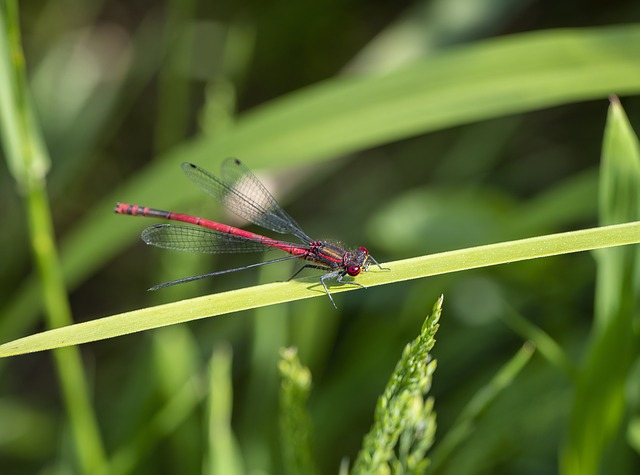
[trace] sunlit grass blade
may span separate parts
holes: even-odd
[[[8,165],[23,196],[29,227],[29,239],[41,289],[41,296],[44,306],[47,326],[51,328],[69,325],[73,321],[56,244],[45,179],[50,164],[32,108],[27,84],[17,0],[10,0],[0,4],[0,71],[6,74],[0,78],[0,132],[3,138],[3,146]],[[91,474],[105,469],[106,459],[96,417],[90,402],[88,386],[79,352],[76,348],[65,348],[53,353],[60,388],[68,415],[79,473]]]
[[[583,366],[580,371],[570,421],[568,437],[561,458],[561,471],[566,475],[588,475],[598,473],[606,465],[609,472],[616,472],[615,464],[621,459],[619,452],[605,456],[623,429],[626,407],[626,391],[631,365],[638,358],[637,331],[633,319],[637,318],[640,289],[639,271],[640,259],[640,246],[598,250],[596,254],[598,268],[593,333]],[[640,219],[640,145],[618,100],[613,98],[606,126],[602,154],[600,193],[600,218],[602,223],[607,224]],[[617,447],[618,452],[630,448]]]
[[[311,277],[303,279],[262,285],[195,298],[125,313],[43,332],[0,345],[0,357],[3,357],[85,343],[170,325],[285,302],[314,297],[327,298],[316,278]],[[368,272],[358,276],[358,282],[369,287],[476,268],[568,253],[636,243],[640,242],[640,222],[636,222],[488,245],[408,259],[384,264],[390,271],[376,270],[375,266]],[[351,285],[344,285],[331,287],[332,294],[359,289]]]

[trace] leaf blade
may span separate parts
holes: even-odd
[[[270,305],[319,296],[326,298],[316,277],[292,281],[267,284],[185,300],[143,309],[72,325],[32,335],[0,345],[0,357],[4,357],[85,343],[209,317]],[[470,269],[605,247],[628,245],[640,242],[640,222],[562,233],[441,253],[383,264],[392,272],[371,271],[358,276],[358,282],[366,286],[375,286]],[[332,294],[357,289],[357,286],[331,286]]]

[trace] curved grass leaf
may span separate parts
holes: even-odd
[[[637,382],[629,382],[629,375],[633,364],[638,358],[637,322],[640,282],[639,275],[640,247],[604,249],[596,253],[598,270],[596,285],[595,317],[590,344],[586,352],[584,365],[579,372],[567,439],[561,455],[561,473],[586,475],[598,473],[605,467],[608,473],[621,473],[626,470],[617,464],[624,463],[626,446],[616,443],[623,428],[628,407],[628,388],[637,386]],[[600,189],[600,221],[607,224],[640,218],[640,144],[619,102],[614,98],[609,112],[603,144]]]
[[[0,357],[5,357],[90,342],[179,323],[280,303],[314,297],[326,297],[316,277],[287,282],[272,283],[175,302],[116,315],[52,330],[33,335],[0,345]],[[372,270],[358,277],[358,282],[368,287],[458,271],[568,253],[636,243],[640,242],[640,222],[624,224],[550,235],[447,252],[383,264],[391,271]],[[333,294],[358,288],[344,285],[330,287]]]
[[[44,303],[45,323],[50,327],[59,327],[70,324],[73,320],[62,273],[55,238],[45,179],[49,165],[49,160],[33,110],[26,79],[26,70],[21,37],[18,2],[14,0],[0,3],[0,108],[0,134],[8,166],[17,184],[21,188],[28,225],[28,239],[32,250],[34,265],[41,284],[41,298]],[[86,474],[98,472],[106,467],[105,449],[101,436],[96,415],[90,403],[89,390],[79,352],[74,348],[66,348],[53,354],[62,397],[68,412],[70,429],[74,445],[73,450],[79,473]]]

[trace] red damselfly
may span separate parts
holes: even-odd
[[[258,252],[273,249],[278,249],[290,255],[241,267],[184,278],[154,286],[148,290],[155,290],[174,285],[291,259],[300,259],[310,262],[298,270],[289,280],[307,267],[329,271],[320,277],[320,282],[335,308],[335,303],[325,281],[332,278],[343,284],[343,278],[348,275],[354,277],[367,270],[372,263],[385,270],[368,252],[366,248],[360,247],[354,250],[346,250],[340,245],[325,241],[311,239],[289,215],[278,204],[266,188],[248,168],[239,159],[229,158],[222,163],[222,179],[191,163],[183,163],[182,168],[189,179],[204,191],[241,218],[270,231],[291,235],[301,241],[303,245],[278,240],[235,227],[193,216],[118,202],[114,211],[119,214],[160,218],[187,223],[193,226],[170,224],[157,224],[143,230],[141,237],[144,242],[161,248],[192,252],[219,253]],[[348,282],[361,287],[365,287],[357,282]]]

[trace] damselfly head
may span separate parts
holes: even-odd
[[[354,277],[360,274],[364,270],[366,271],[369,265],[369,257],[367,249],[363,247],[359,247],[359,248],[355,250],[350,252],[346,252],[344,256],[343,263],[345,269],[348,275]]]

